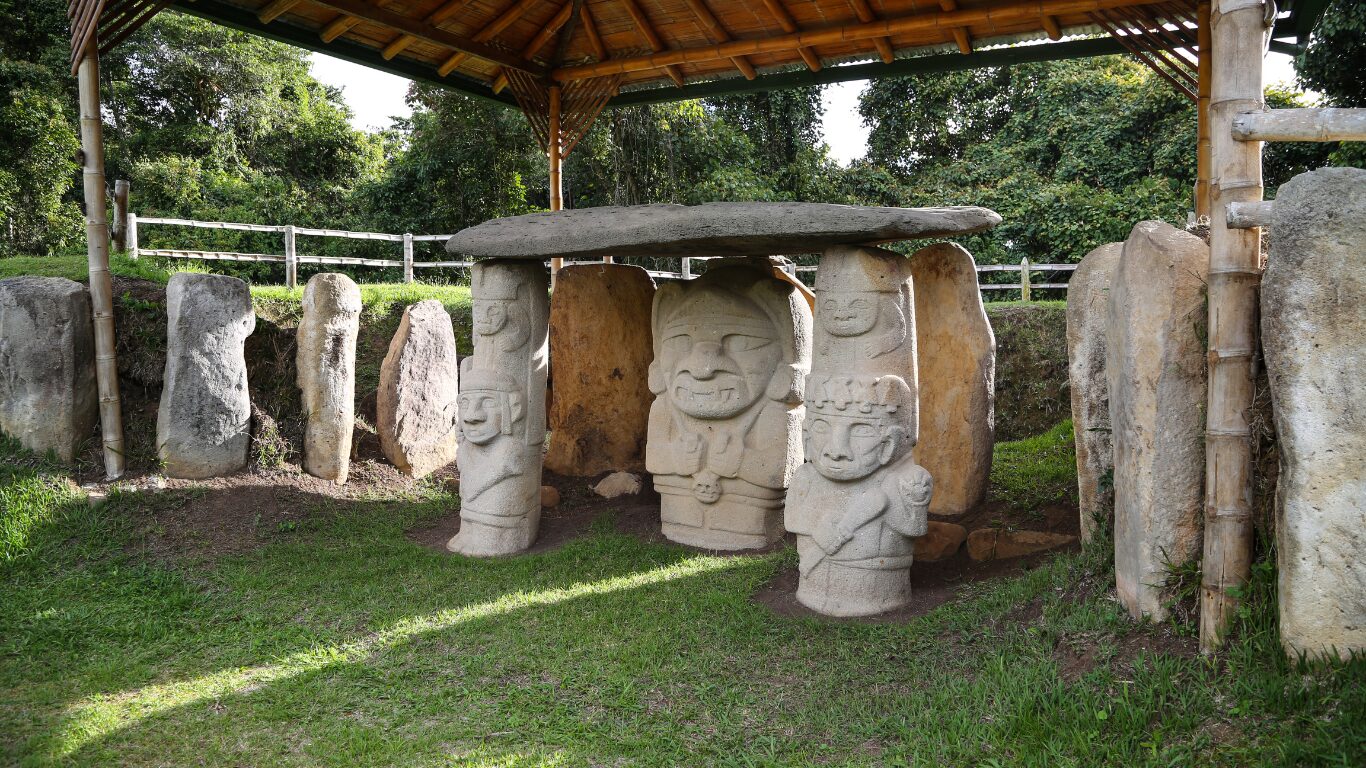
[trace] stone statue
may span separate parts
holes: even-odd
[[[817,277],[816,356],[806,390],[806,413],[803,431],[806,463],[797,470],[786,502],[785,527],[797,535],[800,577],[797,600],[814,610],[831,616],[863,616],[892,610],[909,603],[913,537],[925,535],[933,479],[913,460],[918,424],[913,306],[909,262],[901,255],[879,249],[836,247],[824,253]]]
[[[728,550],[764,547],[780,538],[783,499],[793,471],[801,462],[800,430],[804,379],[809,369],[811,312],[793,286],[773,276],[766,259],[730,259],[714,263],[699,280],[663,285],[655,296],[652,318],[655,359],[649,368],[649,386],[656,396],[649,417],[646,466],[661,497],[662,531],[669,539],[694,546]]]
[[[451,551],[472,556],[493,556],[517,553],[528,548],[536,537],[540,513],[541,458],[545,435],[545,398],[548,356],[548,275],[543,264],[525,261],[497,260],[476,263],[472,269],[472,291],[474,306],[474,354],[461,362],[458,408],[459,440],[457,463],[460,472],[461,528],[447,546]]]

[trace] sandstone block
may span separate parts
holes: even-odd
[[[1288,654],[1342,658],[1366,650],[1366,341],[1366,171],[1352,168],[1326,168],[1297,176],[1279,188],[1269,235],[1270,252],[1261,292],[1262,335],[1280,453],[1277,522],[1280,634]]]
[[[407,308],[382,363],[377,394],[377,430],[383,452],[398,469],[414,477],[423,477],[455,460],[458,440],[458,368],[456,342],[451,318],[438,300],[428,299]]]
[[[54,451],[62,461],[73,461],[81,443],[91,435],[98,417],[98,396],[95,383],[93,325],[89,295],[84,285],[62,278],[18,277],[0,280],[0,430],[18,440],[24,447],[39,454]]]
[[[927,524],[927,530],[925,534],[914,539],[914,559],[929,562],[944,560],[954,556],[967,538],[968,532],[965,527],[952,523],[930,520]]]
[[[986,495],[992,463],[994,436],[995,339],[981,299],[974,259],[966,250],[956,244],[941,243],[916,251],[910,261],[914,287],[916,344],[919,376],[919,434],[913,458],[936,479],[930,514],[960,515],[980,504]]]
[[[220,275],[177,273],[171,277],[166,292],[168,321],[167,354],[157,426],[157,450],[166,475],[179,478],[198,479],[233,473],[246,467],[250,445],[251,406],[244,349],[245,341],[256,326],[248,284],[239,279]]]
[[[310,279],[304,291],[302,313],[297,335],[297,380],[307,418],[304,443],[304,468],[310,475],[344,484],[348,475],[354,419],[355,355],[362,301],[359,289],[349,277],[335,273],[320,273]]]
[[[1070,395],[1078,478],[1081,541],[1090,541],[1099,520],[1112,517],[1112,502],[1110,489],[1102,490],[1102,479],[1113,472],[1113,452],[1109,414],[1109,393],[1105,365],[1111,279],[1122,254],[1123,243],[1109,243],[1093,250],[1082,259],[1069,282],[1066,313]]]
[[[1033,531],[1010,531],[998,529],[978,529],[970,533],[967,538],[967,547],[970,558],[976,561],[1010,559],[1046,551],[1067,545],[1077,540],[1075,536],[1054,533]]]
[[[550,316],[550,358],[554,395],[549,416],[551,436],[544,467],[564,476],[588,477],[614,470],[643,472],[649,413],[653,395],[648,386],[648,369],[654,355],[650,319],[655,286],[645,269],[615,263],[566,266],[557,275]]]
[[[1209,254],[1207,245],[1199,238],[1162,222],[1146,221],[1137,225],[1125,243],[1111,282],[1106,348],[1106,370],[1114,456],[1116,583],[1120,599],[1132,615],[1164,619],[1163,588],[1170,565],[1180,565],[1200,555],[1203,512],[1205,410],[1207,382],[1205,336],[1206,318],[1205,291]]]

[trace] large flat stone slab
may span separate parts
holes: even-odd
[[[1106,370],[1106,342],[1108,331],[1111,279],[1122,255],[1124,243],[1109,243],[1093,250],[1080,261],[1069,283],[1066,308],[1067,342],[1069,357],[1069,384],[1078,480],[1081,540],[1085,544],[1090,542],[1099,524],[1113,522],[1113,505],[1106,476],[1112,477],[1114,463],[1109,410],[1109,393]]]
[[[993,210],[977,207],[905,208],[861,207],[816,203],[711,203],[694,206],[665,204],[619,207],[604,207],[541,213],[496,219],[462,230],[447,242],[447,251],[475,257],[543,258],[552,257],[583,258],[610,256],[742,256],[818,252],[831,245],[868,245],[903,240],[967,234],[989,230],[1002,220]]]

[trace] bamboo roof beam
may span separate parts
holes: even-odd
[[[580,11],[581,20],[589,45],[598,61],[605,61],[608,57],[608,53],[594,21],[588,5],[584,4]]]
[[[780,0],[763,0],[764,4],[775,19],[784,33],[788,35],[799,34],[800,30],[790,13]],[[823,65],[819,58],[809,46],[802,46],[797,49],[799,54],[811,72],[819,72]]]
[[[480,43],[486,43],[492,40],[509,26],[519,19],[536,0],[519,0],[478,32],[472,39]],[[448,58],[438,69],[438,73],[443,77],[449,74],[469,56],[466,52],[461,51]]]
[[[1105,30],[1116,37],[1123,31],[1124,38],[1134,46],[1129,49],[1151,66],[1157,66],[1154,61],[1164,65],[1168,72],[1178,77],[1193,89],[1198,85],[1196,63],[1172,54],[1146,31],[1141,28],[1136,32],[1131,29],[1130,24],[1117,14],[1102,12],[1091,17]],[[1187,92],[1194,101],[1197,97],[1191,89]],[[1148,58],[1143,57],[1142,52],[1147,52]]]
[[[970,37],[965,27],[954,27],[952,30],[952,35],[962,54],[966,55],[971,54],[973,50]],[[957,4],[955,0],[939,0],[939,4],[941,9],[946,12],[951,12],[957,10]]]
[[[1042,25],[1046,32],[1050,40],[1057,41],[1061,39],[1062,33],[1059,23],[1054,16],[1044,15],[1042,18]]]
[[[621,0],[622,5],[630,16],[638,30],[645,39],[650,48],[657,54],[664,52],[666,48],[651,23],[635,0]],[[675,84],[680,87],[685,83],[681,72],[676,66],[668,65],[662,65],[661,67]]]
[[[465,4],[467,0],[451,0],[434,11],[424,19],[424,23],[435,26],[439,26],[456,14]],[[381,54],[385,60],[390,60],[404,50],[413,43],[417,42],[417,38],[410,35],[404,34],[392,41],[382,49]]]
[[[1177,67],[1173,67],[1169,70],[1147,54],[1152,51],[1150,47],[1140,42],[1140,36],[1132,34],[1121,34],[1119,30],[1097,14],[1091,14],[1092,20],[1123,45],[1138,59],[1180,92],[1186,95],[1193,101],[1198,103],[1198,93],[1193,89],[1197,84],[1194,77]],[[1179,74],[1182,78],[1178,79]]]
[[[732,41],[732,37],[729,32],[713,14],[706,4],[704,0],[684,0],[691,11],[708,31],[714,42],[721,43]],[[754,80],[758,72],[745,56],[732,57],[731,61],[747,80]]]
[[[299,4],[303,0],[275,0],[259,11],[257,15],[262,24],[269,24]]]
[[[867,0],[850,0],[850,4],[860,22],[868,23],[878,20]],[[874,38],[873,42],[883,63],[891,63],[894,59],[894,52],[890,40],[884,37]]]
[[[320,31],[320,37],[326,43],[332,42],[360,23],[361,19],[345,14],[341,14]]]
[[[523,60],[530,61],[540,49],[544,47],[557,32],[570,20],[576,0],[566,0],[556,15],[523,49],[520,54]],[[500,71],[493,80],[492,87],[495,93],[499,93],[509,84],[506,74]]]

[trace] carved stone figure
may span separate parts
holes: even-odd
[[[307,420],[304,442],[303,466],[309,474],[341,484],[347,480],[354,423],[355,356],[362,302],[359,288],[350,278],[338,273],[320,273],[311,278],[305,288],[302,304],[302,314],[297,333],[297,379]]]
[[[655,361],[650,365],[649,384],[656,397],[650,412],[646,464],[661,498],[662,531],[670,540],[706,548],[731,550],[764,547],[782,536],[782,502],[793,471],[801,462],[800,430],[804,379],[809,369],[811,311],[792,285],[773,277],[766,260],[735,259],[716,263],[698,280],[662,286],[656,294],[652,315]]]
[[[477,263],[472,269],[474,353],[461,362],[457,464],[460,470],[461,528],[447,546],[450,551],[473,556],[498,556],[526,550],[535,539],[539,523],[542,449],[545,439],[545,395],[548,367],[548,272],[537,262],[497,260]]]
[[[912,457],[918,426],[914,309],[909,262],[898,254],[873,248],[835,247],[824,252],[816,279],[816,354],[807,387],[804,439],[806,461],[796,472],[786,504],[785,527],[797,535],[800,580],[796,598],[809,608],[831,616],[872,615],[901,607],[911,599],[909,573],[914,551],[913,537],[925,535],[933,479]]]

